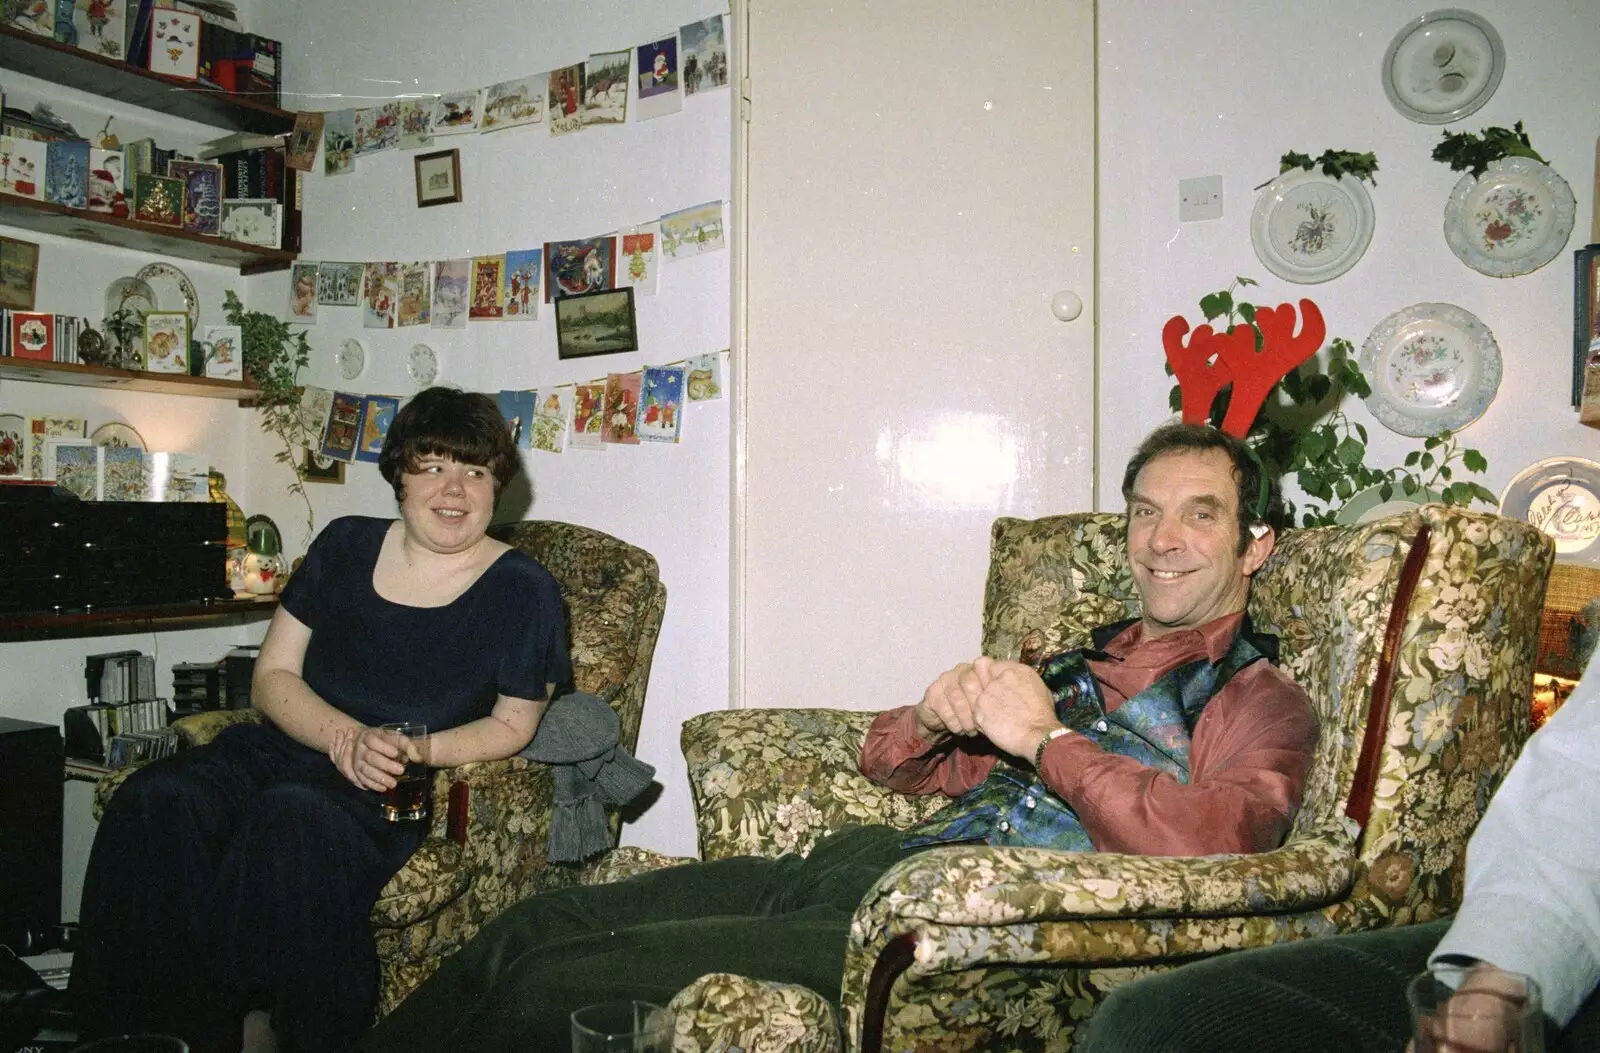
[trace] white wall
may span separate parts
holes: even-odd
[[[1578,424],[1569,404],[1573,288],[1571,252],[1588,241],[1600,74],[1600,30],[1592,0],[1477,0],[1465,5],[1495,24],[1507,49],[1505,79],[1484,109],[1448,127],[1455,132],[1524,121],[1534,145],[1571,186],[1578,200],[1577,223],[1566,251],[1532,275],[1507,280],[1483,276],[1458,261],[1442,237],[1443,206],[1459,175],[1429,158],[1442,130],[1402,118],[1385,97],[1378,72],[1385,50],[1404,22],[1440,5],[1358,0],[1336,5],[1300,0],[1178,4],[1163,0],[1104,0],[1099,13],[1101,352],[1106,373],[1119,379],[1103,393],[1101,507],[1120,509],[1120,467],[1143,434],[1166,417],[1169,382],[1162,369],[1161,326],[1174,313],[1199,322],[1197,299],[1241,274],[1262,280],[1252,302],[1272,304],[1309,297],[1322,308],[1330,331],[1360,346],[1373,326],[1393,311],[1419,301],[1453,302],[1476,314],[1494,333],[1504,359],[1503,382],[1489,411],[1461,435],[1488,457],[1485,485],[1498,494],[1517,472],[1543,456],[1600,454],[1600,433]],[[1380,168],[1372,195],[1378,217],[1371,247],[1350,272],[1326,284],[1300,287],[1274,278],[1256,258],[1248,236],[1254,186],[1276,175],[1279,155],[1292,149],[1315,156],[1327,148],[1377,152]],[[1178,179],[1219,173],[1224,176],[1226,216],[1218,222],[1177,223]],[[1373,447],[1368,465],[1395,465],[1420,442],[1389,432],[1353,399],[1349,416],[1368,425]]]
[[[411,152],[393,152],[360,158],[352,175],[307,175],[303,260],[433,260],[539,246],[545,241],[603,234],[686,206],[728,197],[730,94],[725,90],[686,99],[683,112],[644,122],[630,122],[553,139],[544,126],[438,139],[429,149],[460,148],[464,202],[417,210]],[[527,455],[536,497],[525,518],[563,519],[607,531],[655,554],[668,590],[667,611],[646,699],[639,754],[658,769],[663,797],[623,834],[625,841],[677,852],[694,852],[691,812],[678,735],[683,719],[727,701],[728,401],[688,405],[680,444]],[[333,5],[299,0],[260,11],[262,32],[285,40],[286,109],[334,110],[404,93],[468,89],[584,60],[590,53],[633,47],[673,33],[679,25],[718,13],[718,0],[662,0],[646,7],[559,2],[531,6],[504,0]],[[347,390],[401,394],[416,390],[404,371],[406,351],[419,340],[439,352],[441,381],[486,391],[579,381],[728,347],[728,253],[665,264],[656,296],[637,299],[641,352],[568,362],[557,360],[553,311],[545,304],[536,322],[471,323],[464,332],[425,329],[363,330],[357,308],[323,308],[309,334],[314,354],[306,382]],[[342,513],[393,515],[393,498],[372,464],[355,464],[342,487],[310,486],[319,525]],[[331,355],[351,335],[367,349],[367,372],[354,382],[341,382]],[[282,492],[266,498],[293,551],[302,551],[303,515]],[[250,306],[281,311],[287,296],[286,274],[253,280]],[[262,444],[254,469],[271,470]]]

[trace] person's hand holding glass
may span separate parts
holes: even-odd
[[[1532,978],[1500,969],[1488,963],[1458,965],[1436,962],[1412,980],[1407,991],[1413,1025],[1412,1053],[1544,1053],[1544,1019],[1538,985]]]
[[[380,806],[386,819],[396,821],[427,818],[429,810],[429,738],[426,726],[420,723],[396,722],[374,728],[344,729],[336,732],[329,750],[330,757],[344,776],[357,786],[381,794]]]

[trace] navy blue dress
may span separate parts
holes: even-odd
[[[92,851],[86,876],[72,986],[85,1038],[144,1030],[178,1034],[198,1053],[237,1053],[242,1016],[251,1008],[269,1009],[283,1047],[305,1053],[348,1049],[371,1020],[380,978],[368,915],[381,889],[422,841],[425,824],[384,822],[374,794],[350,784],[323,753],[305,747],[268,724],[231,726],[208,745],[148,766],[129,778],[108,803]],[[445,606],[418,609],[383,600],[372,587],[372,575],[390,520],[346,516],[327,525],[283,593],[282,606],[313,631],[302,666],[306,681],[323,699],[366,724],[409,719],[441,731],[488,715],[498,694],[541,700],[547,684],[568,685],[572,676],[558,585],[544,569],[519,551],[505,552],[464,594]]]

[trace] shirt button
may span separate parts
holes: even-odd
[[[1029,795],[1025,800],[1025,805],[1028,809],[1032,809],[1036,807],[1036,799]]]
[[[1107,721],[1102,719],[1096,722],[1095,727],[1097,731],[1104,732],[1108,731],[1108,725]]]
[[[1008,832],[1010,829],[1010,825],[1008,821],[1002,820],[999,824],[999,829],[1003,832]]]

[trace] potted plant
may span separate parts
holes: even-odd
[[[301,392],[297,382],[299,372],[309,361],[309,345],[305,332],[266,312],[246,309],[232,289],[225,293],[224,314],[229,324],[240,327],[245,380],[257,389],[252,402],[260,413],[262,429],[276,438],[281,446],[273,455],[276,461],[287,466],[293,474],[293,481],[287,489],[305,502],[308,537],[315,531],[314,513],[301,476],[300,448],[312,445],[314,438],[308,434],[299,412]],[[208,357],[213,349],[205,347]]]

